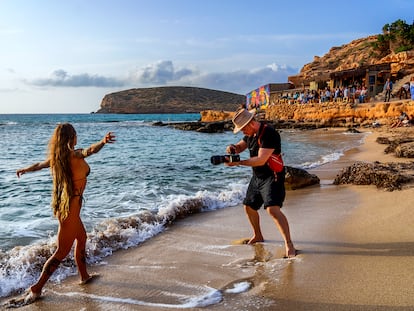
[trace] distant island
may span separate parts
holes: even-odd
[[[246,100],[245,95],[197,87],[170,86],[166,87],[138,88],[126,90],[105,95],[102,101],[100,109],[96,113],[142,114],[161,113],[199,113],[204,110],[231,111],[235,111],[241,104],[245,104]]]

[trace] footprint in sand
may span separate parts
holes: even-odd
[[[241,238],[243,239],[233,240],[231,244],[234,245],[239,245],[248,244],[248,243],[250,240],[250,238]]]

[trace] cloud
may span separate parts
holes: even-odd
[[[138,81],[137,82],[145,84],[156,84],[161,85],[180,80],[185,77],[191,76],[195,73],[192,69],[186,68],[175,70],[174,66],[172,61],[166,60],[150,64],[143,68],[138,70],[131,76]]]
[[[284,83],[288,82],[288,77],[297,74],[298,70],[294,68],[272,64],[271,64],[262,68],[258,68],[250,70],[242,70],[227,72],[207,73],[189,77],[185,77],[178,82],[184,85],[189,85],[203,87],[220,90],[234,92],[240,94],[245,94],[262,85],[270,83]]]
[[[53,72],[49,78],[40,78],[32,80],[26,80],[24,83],[37,86],[44,86],[67,87],[118,87],[125,86],[126,82],[117,78],[107,77],[96,75],[91,75],[87,73],[80,74],[76,75],[71,75],[62,69],[58,69]]]
[[[30,85],[41,86],[64,87],[125,87],[123,88],[136,87],[177,86],[190,86],[207,88],[237,93],[244,94],[262,85],[270,83],[284,83],[288,81],[288,76],[294,75],[298,73],[298,69],[273,63],[263,67],[249,70],[237,70],[229,72],[201,72],[200,69],[187,67],[176,68],[171,60],[162,60],[143,67],[130,73],[128,78],[124,79],[86,74],[70,75],[64,70],[60,69],[54,71],[50,77],[46,78],[40,78],[25,82]]]
[[[273,63],[267,66],[250,70],[241,70],[229,72],[202,73],[198,70],[191,68],[181,68],[176,71],[172,61],[160,61],[155,63],[148,65],[132,74],[131,78],[142,85],[150,86],[173,85],[202,87],[227,91],[243,94],[262,85],[269,83],[284,83],[288,81],[288,76],[294,75],[298,73],[298,69],[279,65]]]

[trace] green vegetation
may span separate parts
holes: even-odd
[[[373,47],[378,51],[380,55],[386,55],[392,52],[396,53],[400,52],[414,49],[414,22],[410,25],[404,21],[399,19],[391,24],[385,24],[382,29],[382,34],[377,35],[377,42],[373,43]]]

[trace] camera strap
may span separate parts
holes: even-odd
[[[258,140],[259,148],[261,147],[261,143],[260,140],[264,132],[266,127],[267,127],[267,124],[264,123],[261,131],[258,137]]]

